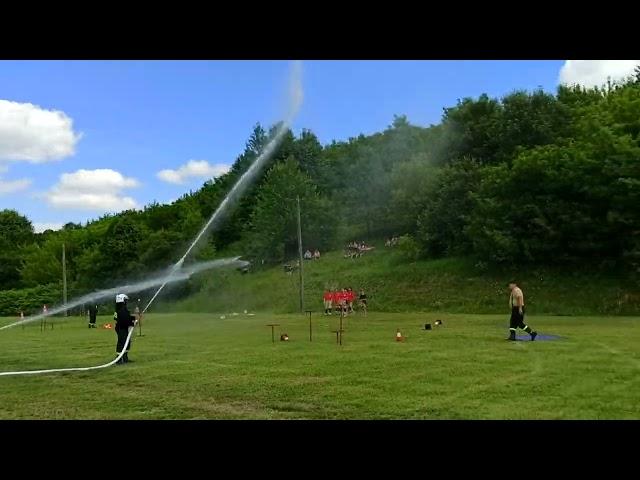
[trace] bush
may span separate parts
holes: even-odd
[[[44,304],[50,306],[61,303],[62,295],[62,286],[59,284],[47,284],[32,288],[16,290],[16,289],[0,291],[0,316],[19,316],[20,312],[24,312],[25,316],[40,312]]]
[[[419,244],[409,235],[406,235],[399,237],[398,242],[396,249],[399,254],[404,260],[411,261],[416,261],[420,257],[421,251]]]

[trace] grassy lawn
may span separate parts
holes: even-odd
[[[639,419],[640,411],[640,317],[570,317],[530,316],[528,320],[539,332],[563,337],[557,341],[506,342],[508,315],[483,315],[396,313],[370,313],[366,319],[358,316],[345,319],[344,346],[336,345],[335,330],[338,318],[313,315],[314,335],[310,343],[308,318],[297,315],[246,315],[179,313],[149,315],[143,326],[144,336],[135,338],[130,356],[136,363],[96,371],[30,376],[0,377],[0,419],[578,419]],[[0,331],[0,371],[6,371],[98,365],[114,358],[115,334],[112,330],[88,329],[84,321],[76,317],[56,324],[54,329],[41,332],[39,324]],[[445,324],[430,332],[420,331],[423,323],[442,318]],[[397,327],[408,337],[405,343],[393,341]],[[269,323],[277,323],[275,344],[271,342]],[[291,339],[288,343],[278,341],[279,332],[287,332]],[[111,318],[99,317],[100,326]],[[0,319],[3,325],[14,319]]]

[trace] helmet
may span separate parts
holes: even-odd
[[[125,294],[118,294],[117,296],[116,294],[116,298],[115,302],[118,303],[123,303],[129,299],[129,297]]]

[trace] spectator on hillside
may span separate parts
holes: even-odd
[[[314,259],[318,260],[319,258],[320,260],[320,253],[318,249],[315,249],[315,250],[313,254]]]
[[[307,250],[304,254],[304,258],[305,260],[309,260],[313,258],[310,250]]]
[[[360,245],[355,241],[351,241],[347,246],[347,250],[344,256],[344,258],[350,258],[352,259],[360,257],[362,253],[360,247]]]

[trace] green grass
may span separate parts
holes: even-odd
[[[540,315],[640,315],[640,289],[615,273],[603,274],[592,271],[588,265],[579,270],[543,268],[507,269],[500,271],[480,271],[471,260],[453,258],[436,260],[411,262],[403,260],[397,251],[379,247],[356,260],[344,259],[339,251],[325,254],[320,261],[304,261],[306,307],[317,310],[322,308],[322,291],[328,286],[366,288],[373,309],[377,311],[402,312],[495,313],[503,312],[508,301],[507,282],[515,278],[524,290],[528,313]],[[161,306],[168,311],[216,312],[227,309],[269,311],[281,313],[293,313],[299,309],[298,272],[287,276],[281,266],[244,275],[232,271],[215,271],[200,276],[201,290],[185,300]]]
[[[530,316],[528,320],[539,332],[564,336],[562,340],[546,342],[507,342],[506,315],[398,314],[375,312],[368,317],[347,317],[344,344],[341,348],[330,331],[337,326],[338,318],[314,315],[314,342],[308,341],[308,319],[299,315],[259,314],[255,316],[181,313],[149,315],[143,327],[144,337],[135,338],[130,356],[136,363],[90,372],[0,378],[0,418],[8,419],[406,419],[640,419],[640,317],[570,317]],[[81,319],[74,317],[43,333],[37,324],[0,331],[0,367],[1,371],[98,365],[114,357],[115,332],[101,329],[89,330]],[[271,330],[265,324],[280,323],[275,333],[287,331],[292,341],[271,343]],[[430,332],[420,331],[421,324],[442,317],[444,326]],[[396,327],[409,337],[405,343],[394,342]],[[100,317],[99,325],[110,319]]]

